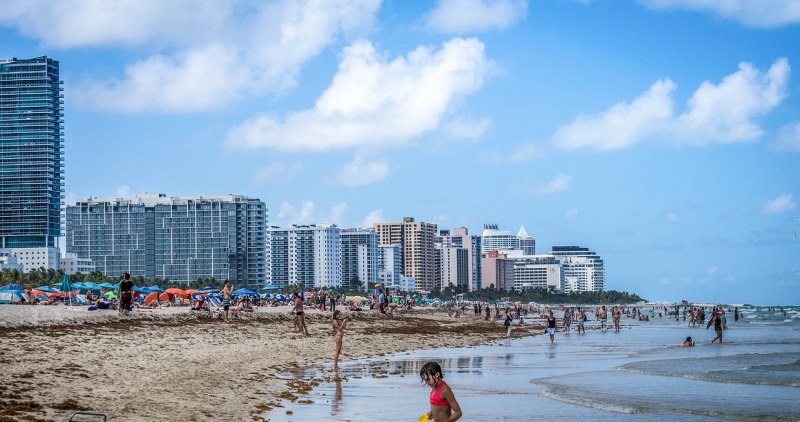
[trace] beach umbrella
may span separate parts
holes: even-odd
[[[263,287],[260,289],[264,291],[277,290],[281,288],[278,286],[272,285],[268,285]]]
[[[169,288],[164,292],[183,298],[187,298],[189,297],[189,293],[188,292],[178,288]]]
[[[58,293],[59,291],[48,286],[41,286],[33,289],[34,290],[41,292],[48,293]]]
[[[137,293],[149,293],[152,291],[147,287],[134,287],[134,291]]]
[[[205,287],[197,291],[197,293],[210,293],[215,292],[213,293],[219,292],[220,289],[212,287]]]
[[[17,291],[15,290],[23,291],[24,289],[21,285],[17,284],[9,284],[2,287],[0,287],[0,290],[7,290],[12,291],[10,290]]]
[[[257,295],[258,293],[252,290],[245,288],[241,288],[232,292],[233,295]]]
[[[146,296],[144,300],[145,304],[146,304],[148,305],[154,301],[157,301],[159,296],[159,292],[155,291],[153,291]]]
[[[115,291],[118,287],[118,285],[115,285],[108,282],[104,282],[98,285],[98,286],[107,289],[115,289]]]
[[[72,291],[72,287],[70,283],[69,278],[67,274],[64,274],[60,287],[60,291],[66,293],[67,293],[70,303],[71,305],[72,301],[72,297],[73,296],[68,293]]]
[[[164,290],[160,287],[157,285],[153,285],[148,287],[148,289],[152,292],[164,292]]]

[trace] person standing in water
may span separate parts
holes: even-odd
[[[577,326],[578,334],[582,334],[581,333],[585,334],[584,321],[585,323],[586,318],[585,314],[581,307],[578,307],[575,315],[576,317],[576,322]]]
[[[564,312],[563,318],[564,334],[568,334],[570,333],[571,319],[571,308],[566,308]]]
[[[549,317],[547,317],[547,328],[546,330],[549,335],[551,343],[552,345],[554,342],[554,336],[556,329],[556,317],[555,319],[552,309],[549,313]]]
[[[332,322],[335,338],[335,350],[333,360],[333,370],[338,372],[338,364],[339,356],[341,351],[344,333],[347,323],[352,319],[348,316],[344,318],[340,310],[335,310],[333,313]]]
[[[509,307],[507,307],[505,311],[505,318],[504,325],[507,329],[507,333],[506,337],[510,337],[511,333],[513,317]]]
[[[617,305],[612,308],[612,318],[615,330],[618,333],[620,330],[620,325],[621,313]]]
[[[441,366],[436,362],[431,361],[424,364],[420,371],[420,376],[423,382],[432,388],[429,394],[430,410],[423,418],[437,422],[450,422],[458,420],[462,415],[461,409],[450,386],[444,381]]]
[[[723,331],[721,313],[719,312],[714,312],[711,318],[713,319],[711,322],[713,323],[716,335],[714,339],[709,343],[713,344],[717,339],[721,345],[723,341]]]

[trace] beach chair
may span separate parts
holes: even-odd
[[[206,301],[207,304],[212,316],[219,318],[223,315],[224,310],[222,306],[222,298],[217,294],[208,294]]]

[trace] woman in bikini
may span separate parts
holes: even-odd
[[[431,361],[424,364],[420,371],[420,377],[431,389],[429,396],[431,410],[426,414],[427,418],[436,422],[448,421],[449,422],[458,420],[462,416],[462,412],[452,390],[443,379],[443,375],[440,365],[436,362]]]
[[[335,310],[332,318],[332,322],[335,338],[335,350],[333,358],[333,370],[338,372],[338,361],[342,346],[343,337],[347,322],[351,320],[350,316],[343,317],[340,310]]]
[[[292,311],[295,315],[296,327],[296,332],[300,332],[305,335],[309,335],[306,324],[304,318],[303,303],[300,296],[296,294],[294,301],[294,306]]]

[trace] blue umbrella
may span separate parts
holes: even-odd
[[[147,287],[140,287],[136,286],[138,287],[134,287],[134,291],[138,293],[149,293],[152,291]]]
[[[272,285],[268,285],[263,287],[260,289],[266,291],[273,290],[277,290],[281,288],[278,286]]]
[[[241,288],[232,292],[233,295],[258,295],[258,293],[252,290],[245,288]]]
[[[152,285],[154,286],[149,286],[148,288],[150,292],[164,292],[164,290],[160,287],[156,285]]]
[[[0,290],[24,290],[24,289],[21,285],[17,284],[9,284],[0,288]]]
[[[117,289],[119,285],[115,285],[108,282],[106,282],[99,284],[100,285],[98,286],[106,289]]]
[[[196,293],[215,293],[220,291],[220,289],[212,287],[205,287],[203,288],[198,290]]]
[[[59,293],[59,291],[50,287],[51,286],[42,286],[32,289],[34,290],[38,290],[47,293]]]

